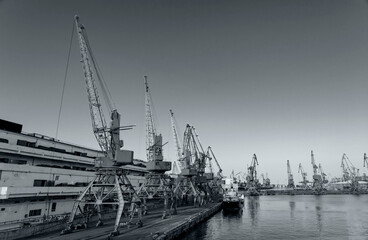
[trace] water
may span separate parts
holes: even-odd
[[[197,226],[194,230],[184,236],[183,239],[197,239],[201,240],[218,239],[234,239],[238,240],[249,239],[296,239],[301,240],[318,239],[329,240],[344,239],[353,240],[368,239],[368,195],[326,195],[318,196],[296,195],[294,196],[270,196],[246,197],[244,207],[242,212],[229,214],[222,211],[213,216],[213,217]]]

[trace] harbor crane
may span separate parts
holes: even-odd
[[[214,159],[216,164],[218,168],[217,176],[222,179],[223,177],[222,171],[223,171],[216,157],[213,152],[212,148],[209,146],[208,145],[207,154],[207,155],[209,159],[210,160]]]
[[[138,189],[137,193],[143,201],[144,210],[143,214],[147,214],[147,199],[164,199],[164,210],[162,216],[163,220],[168,214],[176,214],[176,197],[173,190],[173,186],[170,182],[170,177],[164,172],[170,171],[172,166],[170,161],[163,161],[163,153],[162,149],[163,145],[162,139],[162,135],[157,133],[156,125],[154,120],[152,100],[150,89],[148,85],[147,76],[144,76],[145,92],[145,105],[146,139],[146,147],[147,161],[146,168],[149,172],[146,176],[146,182]],[[169,202],[171,203],[170,209],[168,209]]]
[[[120,220],[126,204],[130,204],[130,212],[128,221],[121,225],[126,225],[131,224],[136,212],[138,212],[138,220],[137,225],[142,227],[141,216],[141,202],[135,190],[127,177],[125,170],[119,167],[133,162],[133,151],[122,150],[123,142],[120,138],[120,131],[131,129],[133,126],[120,126],[120,115],[117,110],[113,106],[111,98],[108,94],[108,90],[104,83],[95,58],[92,52],[90,44],[88,40],[84,26],[79,21],[79,17],[75,16],[75,22],[79,43],[81,58],[87,90],[93,133],[105,157],[96,158],[95,165],[96,175],[79,197],[76,199],[65,229],[60,234],[64,234],[72,232],[76,227],[74,224],[75,217],[78,211],[85,217],[85,223],[78,227],[86,227],[91,214],[98,212],[98,221],[96,226],[103,225],[101,212],[103,207],[111,210],[111,206],[117,206],[114,228],[109,236],[115,236],[119,234]],[[102,104],[96,83],[97,80],[104,97],[106,104],[110,111],[110,126],[107,126],[102,109]]]
[[[208,146],[206,155],[208,162],[208,163],[210,170],[210,174],[206,173],[207,178],[209,185],[209,190],[211,190],[211,193],[214,194],[219,195],[217,194],[223,193],[222,182],[223,177],[222,170],[222,169],[216,157],[213,152],[212,148],[209,146]],[[213,170],[212,164],[212,160],[214,160],[217,166],[218,170],[216,175],[214,175]]]
[[[253,158],[252,159],[251,164],[248,168],[247,183],[247,191],[249,195],[254,196],[258,196],[259,194],[258,188],[259,188],[258,183],[256,166],[258,165],[258,160],[256,154],[253,154]]]
[[[288,179],[288,183],[287,187],[289,188],[293,188],[294,190],[295,186],[293,176],[290,165],[289,160],[287,160],[287,169]]]
[[[363,167],[367,167],[368,169],[368,158],[366,153],[364,153],[363,163]]]
[[[301,163],[299,164],[298,173],[301,173],[302,179],[303,179],[301,183],[302,183],[302,187],[305,189],[308,189],[308,185],[309,181],[307,179],[307,174],[304,170]]]
[[[174,142],[175,146],[176,154],[176,160],[173,161],[174,169],[173,168],[173,172],[176,176],[177,175],[182,171],[180,170],[185,167],[183,165],[180,161],[180,160],[182,157],[181,143],[180,142],[178,130],[175,117],[174,118],[174,113],[172,109],[169,110],[170,114],[171,124]],[[178,167],[177,165],[179,165],[179,169]],[[174,171],[174,170],[175,170],[175,174]]]
[[[312,189],[314,194],[318,195],[323,194],[324,190],[323,184],[323,180],[321,174],[318,173],[318,166],[316,165],[313,151],[311,151],[311,162],[313,169],[313,180]]]
[[[322,177],[322,182],[323,184],[327,184],[328,182],[327,177],[327,173],[326,175],[322,167],[321,163],[319,163],[319,170]]]
[[[262,173],[261,175],[262,179],[263,187],[268,188],[272,185],[271,184],[269,177],[268,179],[268,175],[266,172],[266,176]]]
[[[358,176],[358,172],[354,165],[352,164],[350,160],[345,153],[344,153],[342,157],[341,164],[342,169],[343,173],[343,180],[349,182],[350,182],[350,191],[353,193],[357,194],[360,192],[359,183],[357,178]]]
[[[193,197],[194,206],[201,205],[204,203],[207,193],[204,186],[203,186],[207,181],[206,177],[203,175],[205,168],[205,160],[206,156],[204,152],[200,152],[198,144],[196,140],[196,134],[193,126],[187,125],[184,133],[184,137],[182,151],[182,156],[179,161],[181,167],[181,172],[178,176],[175,187],[174,192],[175,194],[180,195],[182,200],[187,201],[189,197]]]

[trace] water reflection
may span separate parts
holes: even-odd
[[[322,212],[322,205],[321,196],[316,196],[315,202],[316,206],[315,205],[316,212],[317,222],[317,226],[319,235],[320,237],[323,230]]]
[[[245,200],[244,212],[224,212],[217,214],[201,225],[182,239],[214,240],[229,239],[276,239],[280,240],[287,239],[310,240],[314,239],[343,240],[368,240],[368,231],[366,226],[368,225],[368,210],[366,207],[368,203],[368,195],[360,195],[359,197],[347,195],[296,196],[271,196],[247,197]]]
[[[290,213],[290,217],[293,222],[294,219],[294,214],[295,208],[295,204],[294,200],[290,200],[292,201],[289,201]]]
[[[224,210],[222,211],[223,217],[231,217],[242,218],[243,213],[243,209],[239,209],[241,210],[233,211],[228,211]]]
[[[248,201],[247,208],[248,206],[248,211],[252,224],[252,226],[257,226],[258,220],[258,212],[260,204],[259,201],[259,196],[250,196],[248,197]]]

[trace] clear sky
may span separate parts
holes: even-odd
[[[0,2],[0,118],[21,123],[25,132],[35,132],[54,137],[56,129],[68,49],[75,14],[79,15],[86,28],[94,52],[117,107],[122,116],[122,124],[138,124],[134,130],[122,133],[127,148],[133,150],[137,158],[145,159],[144,103],[144,74],[148,76],[160,131],[169,143],[164,148],[165,159],[171,160],[175,157],[168,109],[173,108],[182,134],[187,123],[194,125],[204,145],[212,147],[223,168],[225,173],[245,171],[255,152],[258,156],[260,173],[268,173],[273,183],[287,183],[286,160],[290,161],[296,181],[302,180],[296,169],[301,162],[311,179],[310,150],[314,150],[317,163],[321,163],[329,177],[341,175],[340,161],[344,152],[363,173],[363,153],[367,152],[368,114],[366,107],[368,102],[368,6],[366,1],[331,0],[247,1],[218,0],[96,1],[5,0]],[[95,148],[99,148],[92,132],[85,86],[76,35],[74,36],[58,137],[62,140]]]

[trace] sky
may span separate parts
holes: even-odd
[[[168,143],[163,149],[165,160],[174,160],[175,156],[169,113],[170,107],[174,111],[181,137],[187,123],[194,125],[204,146],[211,146],[226,175],[246,171],[255,152],[259,160],[258,174],[267,172],[273,184],[287,183],[286,160],[290,161],[295,180],[302,181],[297,167],[301,163],[311,179],[310,150],[314,151],[317,164],[321,163],[329,178],[341,176],[341,158],[344,152],[361,173],[368,172],[363,166],[363,153],[367,152],[368,114],[366,108],[368,101],[368,5],[366,1],[328,0],[268,0],[250,1],[220,0],[146,0],[99,1],[1,0],[0,8],[0,118],[21,123],[25,132],[35,132],[55,138],[71,33],[76,13],[87,30],[89,40],[115,104],[122,117],[122,125],[137,124],[133,130],[121,132],[126,149],[134,150],[136,158],[145,159],[144,75],[148,76],[159,131]],[[58,139],[98,149],[98,144],[93,135],[77,38],[74,33],[58,133]]]

